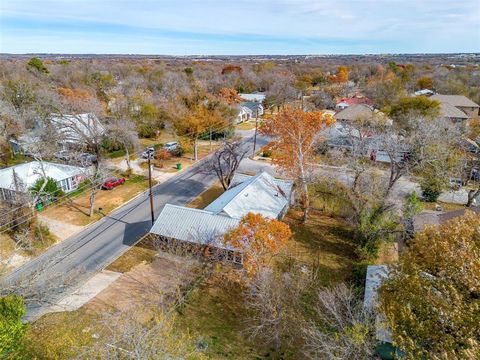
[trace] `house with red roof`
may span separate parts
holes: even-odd
[[[364,104],[367,105],[371,106],[373,105],[373,101],[366,97],[361,94],[356,94],[351,97],[343,98],[338,99],[336,105],[336,111],[340,111],[352,105]]]

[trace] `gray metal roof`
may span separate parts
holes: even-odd
[[[239,219],[251,212],[272,218],[277,218],[285,207],[289,202],[293,184],[291,181],[275,179],[266,172],[262,172],[254,176],[241,175],[235,176],[232,182],[232,187],[204,209],[216,214],[222,213],[234,218]]]
[[[378,293],[378,290],[383,280],[389,276],[389,269],[387,265],[369,265],[367,268],[364,301],[364,307],[368,309],[374,309],[376,305]],[[375,324],[376,322],[376,339],[385,342],[392,342],[391,330],[386,326],[383,314],[377,314]]]
[[[248,108],[254,113],[259,109],[259,112],[262,106],[261,103],[252,101],[248,101],[250,102],[244,102],[240,103],[240,105]]]
[[[213,214],[207,211],[168,204],[162,210],[150,231],[150,233],[179,240],[200,244],[210,244],[218,248],[232,249],[223,243],[223,235],[230,230],[239,225],[239,219],[235,219],[227,216]]]

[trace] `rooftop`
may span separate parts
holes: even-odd
[[[45,173],[47,177],[53,178],[54,180],[59,181],[84,173],[85,169],[73,166],[61,164],[46,162],[33,161],[31,162],[25,163],[2,169],[0,169],[0,188],[15,190],[13,174],[15,172],[18,180],[20,180],[22,186],[25,190],[33,186],[38,179],[43,177],[43,173]]]
[[[465,96],[461,95],[448,95],[436,94],[432,96],[431,95],[430,99],[439,101],[439,102],[443,103],[447,103],[456,107],[476,107],[476,108],[480,107],[480,106]]]
[[[254,176],[250,176],[243,174],[236,174],[232,181],[231,187],[213,202],[204,209],[215,214],[223,214],[233,218],[240,219],[250,212],[260,214],[266,217],[277,218],[288,203],[290,198],[293,182],[285,180],[279,180],[274,178],[266,172],[262,172]]]

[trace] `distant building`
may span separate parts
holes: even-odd
[[[479,115],[479,110],[480,106],[468,98],[462,95],[448,95],[436,94],[432,96],[431,95],[430,99],[438,101],[443,105],[448,104],[460,110],[466,114],[470,118],[474,117]]]
[[[355,94],[354,96],[345,98],[340,98],[337,102],[336,107],[335,105],[336,110],[343,110],[350,106],[354,105],[363,104],[371,106],[373,106],[373,101],[366,97],[360,94]]]
[[[263,172],[253,176],[237,173],[232,180],[231,187],[203,210],[184,207],[167,204],[162,210],[149,232],[164,244],[171,244],[180,242],[196,248],[206,248],[219,254],[226,260],[241,264],[243,260],[242,254],[237,250],[226,245],[223,241],[224,234],[238,225],[242,217],[251,212],[275,219],[283,217],[292,201],[292,181],[276,179],[267,173]]]
[[[378,110],[369,105],[365,104],[355,104],[345,108],[345,109],[338,112],[333,116],[337,121],[350,122],[354,122],[360,120],[366,120],[375,118],[380,120],[383,119],[388,120],[384,114]]]
[[[237,104],[235,107],[236,111],[237,109],[237,114],[235,118],[235,123],[238,124],[247,121],[251,118],[253,117],[253,113],[251,109],[241,104]]]
[[[256,92],[252,93],[239,93],[238,96],[243,100],[249,102],[253,101],[254,102],[262,103],[265,99],[266,98],[266,94],[262,92]]]
[[[243,102],[239,105],[246,107],[251,110],[253,119],[254,118],[258,117],[256,116],[261,117],[264,113],[264,109],[262,104],[258,102],[252,101],[248,102]]]
[[[30,188],[35,184],[38,179],[45,178],[51,178],[56,181],[59,189],[66,193],[73,191],[78,188],[79,184],[85,178],[85,169],[79,167],[61,164],[46,162],[33,161],[31,162],[22,164],[2,169],[0,169],[0,199],[7,202],[15,200],[15,193],[28,193]]]

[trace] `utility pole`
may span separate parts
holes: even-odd
[[[254,137],[253,150],[252,159],[255,155],[256,145],[257,134],[258,126],[258,107],[257,107],[256,111],[256,115],[255,132]]]
[[[149,152],[148,155],[148,167],[149,187],[150,207],[151,213],[151,217],[152,227],[153,225],[155,220],[154,217],[153,198],[152,187],[152,177],[151,162],[151,158],[153,155],[154,154]]]

